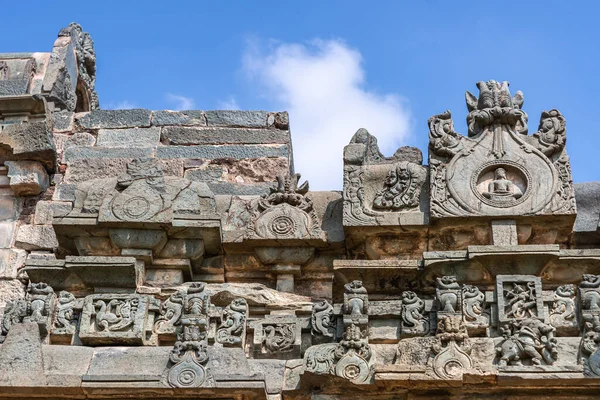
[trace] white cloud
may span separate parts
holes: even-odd
[[[240,108],[239,104],[237,102],[236,98],[233,96],[229,96],[227,99],[218,103],[219,108],[225,110],[239,110]]]
[[[194,100],[192,98],[180,95],[170,93],[166,93],[166,100],[171,104],[173,104],[173,109],[177,111],[184,110],[190,110],[194,108],[195,104]]]
[[[359,128],[364,127],[377,137],[382,152],[390,156],[409,135],[411,116],[403,98],[397,94],[379,94],[367,89],[361,53],[338,40],[315,40],[307,44],[274,43],[264,49],[255,42],[250,43],[244,56],[243,68],[253,80],[265,90],[265,95],[274,102],[277,110],[282,109],[289,111],[296,171],[309,181],[312,190],[324,190],[341,189],[343,178],[343,148]]]
[[[123,101],[114,102],[109,102],[107,105],[106,109],[118,110],[125,109],[131,109],[138,108],[136,104],[133,102],[127,100],[123,100]]]

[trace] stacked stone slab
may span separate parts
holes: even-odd
[[[573,184],[566,146],[566,120],[558,110],[543,111],[537,130],[530,134],[521,91],[511,95],[508,82],[478,82],[479,96],[466,92],[468,134],[455,132],[450,111],[430,117],[427,165],[419,148],[402,147],[390,158],[380,153],[375,136],[360,128],[339,156],[344,165],[344,192],[313,192],[293,167],[289,122],[286,112],[238,111],[101,110],[95,88],[96,70],[93,40],[75,23],[60,31],[51,53],[0,54],[0,398],[233,398],[237,399],[456,398],[594,398],[600,384],[600,184]]]

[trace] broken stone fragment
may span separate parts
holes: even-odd
[[[5,163],[8,168],[8,176],[10,180],[10,186],[13,192],[17,196],[34,196],[39,194],[47,189],[49,185],[49,177],[44,167],[39,162],[31,161],[6,161]]]
[[[15,241],[15,246],[25,250],[52,250],[58,247],[58,243],[54,229],[51,225],[21,225],[19,228]]]

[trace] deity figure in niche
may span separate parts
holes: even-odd
[[[513,182],[506,178],[506,172],[504,168],[497,168],[494,172],[494,179],[488,186],[488,191],[483,193],[483,196],[490,199],[498,201],[508,201],[522,197],[523,193]]]

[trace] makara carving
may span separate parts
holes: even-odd
[[[76,332],[77,316],[75,312],[75,305],[76,299],[74,295],[66,291],[60,291],[57,298],[57,312],[56,319],[52,333],[55,335],[72,335]]]
[[[233,300],[222,312],[221,319],[222,321],[216,332],[216,338],[217,342],[222,344],[227,347],[243,347],[245,337],[247,308],[247,304],[246,300],[242,298],[238,298]]]
[[[336,330],[336,321],[333,308],[327,300],[323,300],[313,303],[311,318],[311,332],[314,338],[333,338]]]
[[[430,328],[429,318],[425,315],[425,302],[421,299],[418,296],[415,292],[409,291],[402,292],[402,304],[401,313],[402,325],[401,329],[403,334],[413,336],[418,335],[422,336],[429,332]]]
[[[366,332],[361,330],[358,326],[351,324],[346,327],[342,340],[338,343],[323,344],[310,347],[306,352],[304,358],[305,371],[320,375],[327,374],[336,375],[348,380],[356,384],[361,384],[368,383],[372,375],[372,366],[370,363],[372,351],[368,343],[368,336]]]

